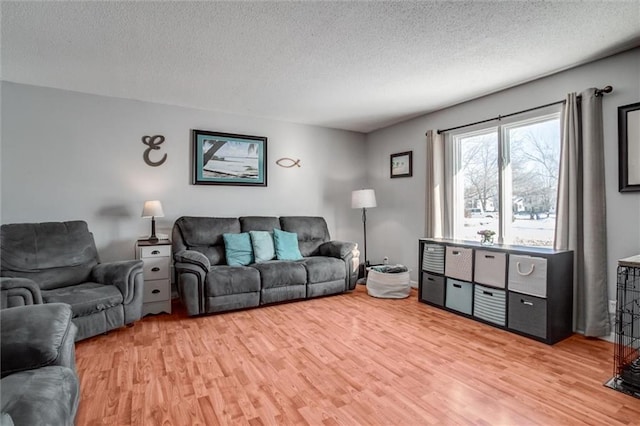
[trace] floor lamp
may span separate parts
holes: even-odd
[[[366,269],[369,265],[366,249],[367,248],[366,229],[366,208],[373,208],[377,206],[375,192],[373,189],[364,189],[360,190],[352,191],[352,208],[357,208],[362,209],[362,216],[364,236],[364,259],[363,272],[362,276],[365,277],[357,281],[362,284],[366,283]]]

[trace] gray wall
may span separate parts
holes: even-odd
[[[363,187],[365,182],[364,134],[227,114],[2,82],[1,181],[1,222],[6,223],[82,219],[87,221],[94,236],[103,261],[132,258],[135,238],[149,234],[151,220],[140,218],[144,200],[159,199],[163,204],[165,217],[157,219],[158,232],[169,233],[175,218],[184,215],[219,216],[262,215],[319,215],[327,218],[332,238],[360,242],[362,238],[360,213],[350,207],[350,191]],[[190,184],[190,129],[197,129],[264,136],[268,137],[268,187],[198,186]],[[161,167],[149,167],[143,160],[142,135],[163,134],[166,139],[159,154],[152,154],[152,159],[158,159],[166,152],[168,159]],[[280,157],[300,158],[302,167],[282,168],[274,163]]]
[[[617,259],[640,253],[640,193],[618,193],[618,152],[617,107],[640,101],[640,49],[635,49],[621,54],[569,70],[510,89],[404,122],[372,133],[367,136],[367,165],[369,185],[376,190],[378,207],[369,211],[368,218],[368,257],[373,262],[380,261],[386,255],[390,261],[410,265],[413,280],[417,279],[418,264],[417,239],[424,235],[425,211],[425,197],[426,131],[430,129],[443,129],[513,112],[564,99],[568,92],[579,92],[590,87],[614,86],[614,92],[605,96],[603,102],[605,149],[609,282],[609,299],[615,299],[616,268]],[[389,179],[389,154],[413,150],[413,178]]]

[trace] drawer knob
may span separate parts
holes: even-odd
[[[483,291],[483,293],[484,295],[493,296],[493,293],[488,291]]]
[[[153,267],[151,270],[151,271],[156,272],[160,271],[160,268],[158,267]]]
[[[493,259],[496,257],[493,255],[485,255],[485,258],[489,259]]]
[[[452,251],[452,254],[454,255],[458,255],[461,253],[458,251]]]
[[[429,277],[429,278],[426,279],[429,281],[436,281],[434,279]]]
[[[530,275],[533,273],[535,266],[536,265],[532,263],[530,266],[530,270],[527,272],[522,272],[520,267],[521,265],[521,263],[520,262],[516,262],[516,268],[519,275],[526,276]]]
[[[462,288],[462,285],[460,284],[453,284],[453,287],[458,288]]]
[[[528,306],[533,306],[533,302],[522,299],[521,298],[521,303]]]
[[[153,255],[157,255],[160,254],[160,251],[158,250],[154,250],[150,253]]]
[[[152,289],[152,294],[156,294],[160,293],[160,290],[158,289],[154,289],[153,291]]]

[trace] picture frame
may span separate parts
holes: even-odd
[[[192,185],[212,185],[267,186],[267,138],[262,136],[255,136],[217,132],[192,129]]]
[[[619,149],[619,192],[636,192],[640,191],[640,102],[632,104],[618,107],[618,127]]]
[[[390,155],[390,178],[412,177],[412,151],[408,151],[406,152],[396,153]]]

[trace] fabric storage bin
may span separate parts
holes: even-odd
[[[437,244],[424,244],[423,251],[423,255],[422,268],[423,270],[440,274],[444,273],[445,253],[445,247],[441,245]]]
[[[465,281],[472,281],[472,275],[473,249],[453,246],[446,246],[445,267],[445,276],[454,278]]]
[[[472,312],[473,286],[471,283],[449,278],[447,278],[446,285],[446,300],[445,307],[470,315]]]
[[[501,288],[505,288],[506,284],[506,261],[507,257],[506,253],[482,250],[475,250],[474,282]]]
[[[546,339],[547,335],[547,303],[546,299],[536,297],[518,293],[510,292],[508,300],[508,327],[531,335]]]
[[[410,272],[390,273],[383,273],[372,269],[368,272],[366,284],[368,294],[371,296],[381,298],[405,298],[409,296],[411,287],[410,286]]]
[[[478,318],[503,326],[506,324],[506,291],[482,286],[476,284],[474,292],[474,298],[473,315]]]
[[[546,297],[547,289],[547,261],[545,258],[517,255],[509,255],[509,262],[508,289],[517,292],[540,297]]]
[[[421,299],[423,300],[439,306],[444,306],[445,286],[444,277],[423,272],[422,277]]]

